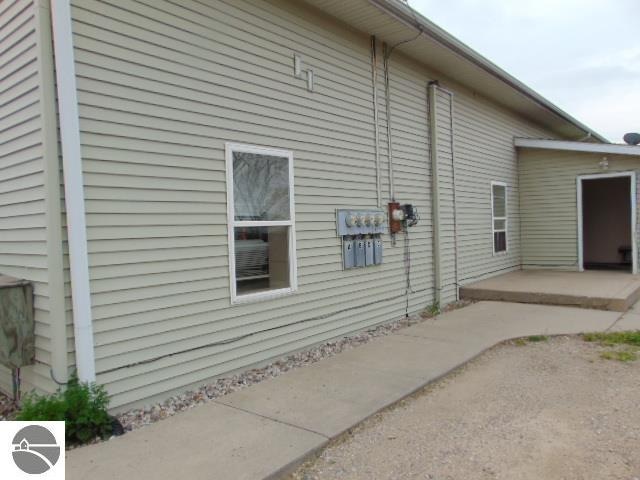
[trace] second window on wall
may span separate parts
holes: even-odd
[[[236,302],[273,296],[294,291],[296,287],[295,241],[293,199],[293,165],[291,152],[243,145],[227,144],[227,174],[231,292],[232,302]]]
[[[500,182],[491,182],[492,223],[493,243],[493,250],[494,254],[507,252],[507,234],[508,230],[507,211],[507,184]]]

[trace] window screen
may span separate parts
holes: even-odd
[[[494,253],[507,252],[507,188],[505,184],[497,183],[492,183],[491,187],[492,189],[492,219],[493,245]]]

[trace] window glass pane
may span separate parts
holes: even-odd
[[[289,158],[241,152],[233,152],[234,208],[235,220],[274,221],[290,219],[289,185]]]
[[[493,185],[493,217],[506,217],[506,187],[499,185]]]
[[[506,251],[507,248],[506,243],[506,232],[495,232],[494,235],[494,251],[497,253]]]
[[[238,295],[281,289],[290,287],[289,269],[289,226],[265,226],[263,227],[234,227],[235,247],[236,290]]]
[[[498,231],[499,230],[505,230],[506,228],[506,220],[494,220],[494,230]]]

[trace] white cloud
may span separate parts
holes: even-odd
[[[410,4],[421,13],[579,119],[614,141],[620,141],[625,131],[640,130],[640,47],[638,43],[640,24],[637,0],[481,0],[410,0]]]

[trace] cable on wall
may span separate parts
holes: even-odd
[[[362,305],[352,306],[338,311],[316,316],[314,317],[256,331],[224,340],[214,342],[187,349],[156,356],[152,358],[100,371],[99,374],[106,374],[121,370],[151,363],[177,355],[205,349],[217,346],[229,345],[265,332],[276,331],[295,325],[322,320],[342,313],[346,313],[354,310],[361,309]],[[395,300],[405,295],[404,291],[401,295],[396,295],[373,301],[367,304],[368,306]],[[411,293],[419,293],[428,289],[414,291]]]

